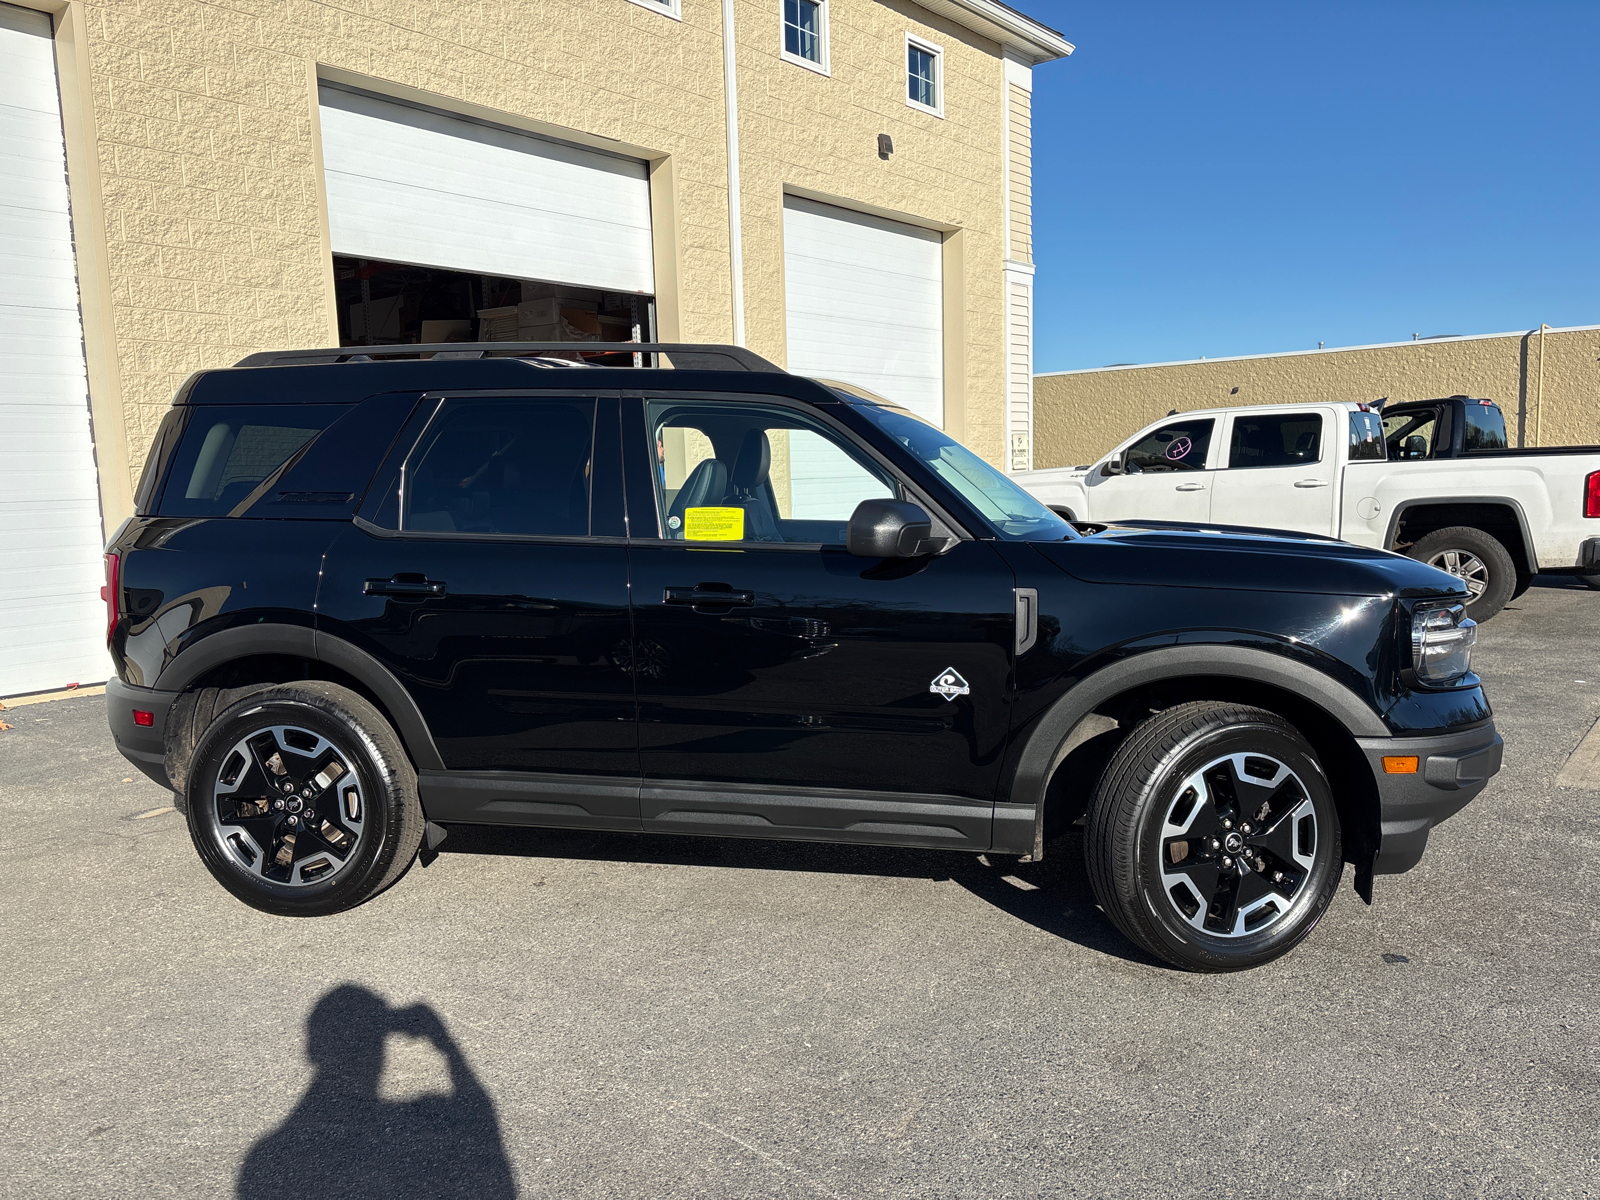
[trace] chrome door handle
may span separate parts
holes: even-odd
[[[1329,482],[1325,480],[1315,479],[1295,481],[1293,487],[1305,489],[1326,487],[1329,486]]]
[[[1206,485],[1197,483],[1188,483],[1176,485],[1175,490],[1182,492],[1192,492],[1205,490]]]

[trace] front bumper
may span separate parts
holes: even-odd
[[[1394,874],[1408,871],[1421,860],[1431,829],[1460,810],[1483,790],[1490,778],[1501,769],[1504,742],[1490,721],[1465,730],[1426,738],[1363,738],[1356,741],[1374,773],[1380,802],[1381,841],[1373,867],[1374,874]],[[1387,774],[1381,759],[1392,756],[1417,757],[1419,770],[1412,774]]]
[[[165,766],[167,722],[172,706],[182,694],[132,686],[114,678],[106,684],[108,722],[117,748],[130,762],[163,787],[172,788]],[[153,722],[147,726],[137,724],[135,711],[151,713]]]

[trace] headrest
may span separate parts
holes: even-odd
[[[756,489],[767,480],[771,463],[770,445],[764,432],[758,428],[747,432],[743,439],[731,476],[730,482],[735,489],[746,492]]]

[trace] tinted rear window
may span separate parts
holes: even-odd
[[[1508,437],[1503,413],[1498,407],[1487,401],[1468,400],[1463,404],[1466,419],[1463,450],[1467,452],[1493,450],[1502,450],[1508,448]]]
[[[194,406],[166,479],[158,512],[161,516],[225,516],[238,506],[262,482],[352,406],[328,404],[310,405],[287,404],[247,406]]]
[[[1229,462],[1230,469],[1292,466],[1320,461],[1322,418],[1317,412],[1296,414],[1238,415],[1234,420]]]

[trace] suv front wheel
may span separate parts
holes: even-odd
[[[401,876],[417,853],[424,827],[415,774],[392,728],[370,703],[347,688],[318,681],[275,685],[247,696],[221,713],[202,734],[186,782],[187,817],[192,841],[211,874],[238,899],[260,910],[279,915],[318,916],[353,907],[383,891]]]
[[[1155,714],[1135,728],[1103,772],[1087,820],[1085,848],[1090,881],[1104,911],[1124,934],[1146,951],[1175,966],[1196,971],[1226,971],[1256,966],[1286,953],[1311,932],[1329,905],[1342,872],[1341,830],[1330,787],[1309,744],[1286,720],[1261,709],[1216,702],[1191,702]]]

